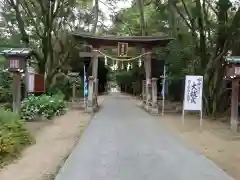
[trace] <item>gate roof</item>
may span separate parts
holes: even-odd
[[[165,47],[173,38],[169,36],[165,35],[161,36],[98,36],[89,34],[79,33],[72,33],[73,37],[77,40],[81,40],[86,42],[90,45],[97,46],[117,46],[119,42],[129,43],[129,46],[134,46],[151,47],[158,46]]]

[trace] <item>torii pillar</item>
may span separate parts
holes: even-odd
[[[89,91],[88,98],[88,111],[91,112],[95,111],[98,107],[97,97],[98,95],[98,53],[99,47],[94,47],[93,45],[91,61],[92,61],[92,74],[91,78],[89,78],[89,87],[88,93]]]
[[[152,95],[151,88],[152,83],[151,76],[151,59],[152,47],[145,47],[144,49],[145,53],[148,53],[145,56],[144,63],[145,67],[146,79],[146,91],[145,89],[146,97],[146,101],[145,108],[146,110],[150,110],[151,104],[151,93]]]

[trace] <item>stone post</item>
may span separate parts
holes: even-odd
[[[13,99],[13,103],[12,108],[13,106],[13,111],[14,113],[19,114],[21,109],[21,74],[18,72],[14,73],[13,74],[13,85],[12,83],[13,87],[12,85]]]
[[[152,78],[152,108],[151,112],[155,114],[158,114],[158,110],[157,97],[157,78]]]
[[[94,95],[93,97],[94,93],[93,94],[94,86],[94,77],[92,76],[89,77],[88,86],[88,95],[87,110],[89,112],[93,112],[93,105]]]

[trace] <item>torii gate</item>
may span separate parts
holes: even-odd
[[[151,56],[153,47],[158,47],[156,46],[165,47],[173,38],[166,36],[108,36],[98,36],[87,34],[78,34],[72,34],[75,39],[82,41],[86,43],[92,47],[92,51],[89,57],[93,58],[92,59],[92,76],[89,77],[88,104],[88,110],[95,111],[98,105],[97,103],[98,85],[98,58],[101,54],[100,55],[99,51],[102,46],[113,46],[117,47],[119,43],[127,43],[129,47],[135,46],[145,50],[144,51],[144,61],[146,76],[146,87],[143,91],[143,96],[147,98],[142,100],[147,103],[145,103],[145,109],[151,112],[158,111],[157,102],[157,78],[151,78]],[[86,54],[83,55],[86,57]],[[81,52],[80,55],[81,57]]]

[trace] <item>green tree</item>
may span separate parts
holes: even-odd
[[[199,74],[204,76],[204,105],[205,113],[212,116],[217,116],[219,113],[224,111],[229,104],[225,103],[220,103],[221,101],[228,102],[228,97],[226,89],[226,82],[223,78],[224,74],[224,59],[223,57],[229,53],[233,55],[238,55],[239,51],[239,34],[240,30],[239,26],[240,18],[240,11],[239,4],[234,4],[227,0],[202,1],[198,0],[194,1],[190,0],[170,0],[166,1],[158,1],[144,2],[144,8],[140,8],[134,3],[131,8],[125,9],[116,15],[114,19],[113,31],[117,34],[126,35],[141,35],[141,22],[142,16],[135,16],[143,10],[146,27],[146,32],[150,35],[161,34],[163,33],[170,34],[176,39],[171,42],[165,50],[169,66],[168,70],[168,74],[179,79],[179,77],[183,77],[188,74]],[[156,52],[162,53],[157,50]]]
[[[3,2],[2,9],[2,14],[5,22],[5,27],[13,37],[16,29],[20,33],[16,33],[21,40],[25,47],[29,47],[34,50],[34,56],[37,61],[40,74],[41,73],[46,73],[46,82],[47,88],[51,83],[51,81],[60,68],[64,71],[68,66],[65,66],[74,53],[76,44],[71,38],[69,34],[69,30],[74,31],[84,31],[83,25],[87,23],[86,19],[87,17],[86,13],[79,10],[80,7],[87,7],[88,1],[62,0],[35,1],[33,0],[7,0]],[[79,22],[76,26],[75,21]],[[10,19],[10,23],[8,23]]]

